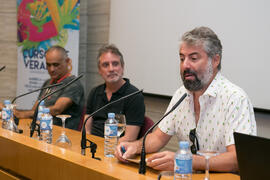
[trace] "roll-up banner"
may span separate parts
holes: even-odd
[[[17,95],[22,94],[41,87],[44,81],[49,78],[46,68],[45,53],[48,48],[54,45],[59,45],[63,47],[68,51],[68,55],[72,60],[72,74],[76,75],[78,74],[79,40],[79,35],[80,23],[79,19],[80,5],[80,0],[17,0],[18,46],[18,58],[17,81]],[[37,92],[17,100],[16,105],[21,109],[28,109],[32,107],[38,96],[39,92]]]

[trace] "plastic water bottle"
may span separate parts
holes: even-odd
[[[113,113],[108,113],[108,118],[105,122],[104,131],[105,140],[104,145],[104,153],[105,157],[114,157],[114,152],[117,145],[118,140],[117,133],[118,127],[118,123],[116,119],[115,118],[115,114]]]
[[[180,149],[176,152],[175,156],[174,169],[174,179],[177,180],[191,180],[192,178],[192,154],[189,147],[189,143],[186,141],[180,141],[179,144]]]
[[[48,108],[44,108],[43,111],[44,114],[43,115],[41,118],[40,123],[40,140],[43,141],[44,141],[50,144],[52,143],[52,124],[53,120],[51,115],[50,114],[50,109]]]
[[[11,119],[13,119],[13,114],[10,100],[5,100],[4,103],[4,108],[2,110],[2,120],[3,120],[2,124],[2,128],[5,129],[9,129],[11,123]]]
[[[44,100],[40,102],[38,109],[37,122],[38,123],[39,123],[43,114],[44,107],[45,108],[46,108],[44,104]]]
[[[7,129],[7,125],[9,120],[10,120],[10,112],[8,112],[8,110],[5,106],[2,110],[2,127],[3,129]]]

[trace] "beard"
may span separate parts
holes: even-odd
[[[123,74],[115,73],[110,73],[106,78],[106,82],[111,83],[115,83],[119,81],[123,78]]]
[[[189,69],[183,71],[185,72],[181,73],[181,77],[185,88],[190,91],[198,91],[204,89],[208,84],[213,74],[212,61],[210,60],[209,59],[208,64],[205,70],[206,71],[201,72],[201,76],[202,77],[198,77],[198,73],[199,75],[200,73],[197,72]],[[190,74],[194,76],[195,79],[193,80],[186,80],[185,77],[186,74]]]

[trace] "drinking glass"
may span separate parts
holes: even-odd
[[[69,148],[73,145],[72,144],[69,138],[66,136],[65,131],[65,121],[66,119],[72,117],[69,115],[57,115],[56,117],[61,119],[62,121],[62,126],[63,128],[60,136],[56,141],[55,145],[60,146],[58,147]]]
[[[117,114],[116,113],[115,118],[118,122],[118,131],[117,133],[118,139],[125,130],[126,126],[126,119],[124,114]]]
[[[205,176],[204,180],[208,180],[210,179],[209,174],[209,159],[214,156],[218,155],[219,153],[215,151],[209,151],[199,150],[201,151],[197,151],[197,154],[205,157],[205,161],[206,165],[205,170]]]

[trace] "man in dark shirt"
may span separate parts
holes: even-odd
[[[62,114],[66,114],[71,115],[71,118],[67,119],[65,124],[67,128],[73,129],[77,129],[79,124],[84,104],[84,92],[83,87],[79,80],[72,84],[66,88],[48,97],[45,101],[45,106],[50,109],[50,114],[54,117],[53,124],[58,125],[62,125],[61,119],[55,118],[56,115]],[[43,87],[48,85],[62,82],[64,85],[71,81],[76,77],[70,74],[71,60],[68,56],[66,50],[59,46],[54,46],[47,50],[45,55],[46,57],[46,63],[48,72],[51,78],[46,81],[43,85]],[[36,102],[31,110],[15,110],[14,115],[19,118],[29,118],[33,117],[34,111],[36,108],[38,101]],[[40,94],[38,99],[40,99],[49,93],[55,91],[62,86],[43,90]]]
[[[105,83],[94,88],[92,90],[89,94],[87,102],[87,107],[86,118],[93,112],[103,106],[124,96],[132,93],[138,90],[136,87],[129,83],[129,79],[123,78],[124,64],[123,56],[122,55],[118,48],[113,45],[106,45],[99,50],[98,57],[98,65],[99,73],[102,77],[104,79]],[[125,134],[124,136],[120,138],[120,141],[132,141],[137,139],[140,129],[144,124],[144,118],[145,110],[144,99],[142,94],[138,94],[138,95],[131,97],[110,106],[96,114],[87,121],[86,125],[86,129],[87,133],[99,136],[104,137],[104,123],[106,120],[109,112],[113,112],[117,114],[124,114],[126,117],[126,125],[127,123]]]

